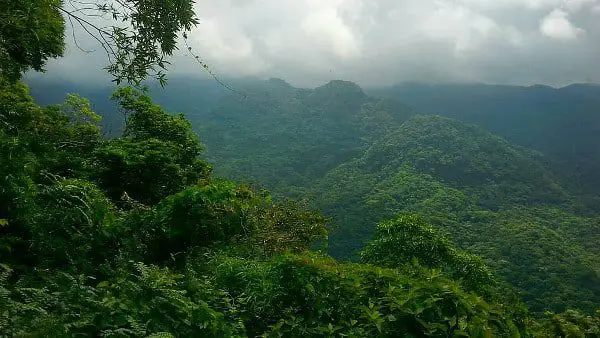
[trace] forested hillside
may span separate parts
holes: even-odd
[[[600,133],[600,115],[597,110],[600,105],[600,86],[593,84],[575,84],[557,89],[542,85],[528,87],[469,84],[428,85],[412,83],[406,83],[387,88],[373,89],[367,92],[377,97],[389,97],[410,105],[420,112],[437,114],[477,124],[517,144],[541,151],[553,161],[556,170],[569,177],[571,184],[579,189],[592,195],[596,195],[600,188],[600,180],[597,174],[600,170],[600,150],[597,146]]]
[[[89,99],[94,110],[102,114],[103,118],[101,122],[103,132],[109,136],[118,136],[122,132],[124,124],[124,116],[118,112],[118,107],[110,98],[115,86],[101,84],[96,82],[84,83],[65,79],[47,78],[39,74],[32,74],[24,80],[31,86],[31,94],[40,105],[58,104],[63,101],[66,93],[77,93]],[[182,76],[176,76],[170,79],[168,87],[161,87],[157,82],[151,82],[148,86],[149,91],[156,102],[162,104],[172,112],[186,112],[188,118],[195,120],[200,116],[208,113],[220,99],[227,94],[227,90],[212,80],[201,79]],[[236,79],[236,85],[252,81],[251,79],[245,80]]]
[[[2,226],[0,261],[0,333],[9,336],[216,336],[438,336],[541,335],[556,332],[598,332],[598,319],[571,312],[534,323],[513,293],[495,277],[479,258],[456,248],[418,216],[402,216],[379,225],[379,233],[363,254],[363,264],[342,263],[313,250],[315,243],[324,244],[328,220],[294,201],[275,203],[268,193],[212,177],[209,164],[199,158],[202,147],[183,115],[171,115],[153,103],[148,96],[131,88],[119,88],[112,96],[129,121],[120,137],[104,139],[98,126],[100,117],[91,110],[87,100],[72,95],[62,104],[42,108],[35,104],[22,83],[0,82],[0,112],[4,123],[0,132],[0,218]]]
[[[482,255],[490,266],[523,293],[527,304],[536,311],[542,311],[549,308],[559,310],[566,306],[586,307],[591,311],[600,300],[598,253],[597,241],[589,235],[597,232],[600,218],[577,216],[579,201],[568,193],[554,175],[547,170],[540,154],[518,147],[475,126],[436,116],[415,116],[394,131],[379,140],[357,158],[341,165],[326,175],[315,187],[317,205],[337,219],[343,226],[331,237],[332,253],[344,256],[352,254],[352,249],[357,250],[371,237],[373,228],[368,225],[393,216],[399,212],[416,212],[447,233],[461,247]]]
[[[414,83],[406,83],[390,87],[365,89],[367,101],[375,102],[386,97],[386,104],[399,106],[385,109],[395,118],[406,119],[406,112],[439,115],[478,125],[491,132],[517,145],[536,150],[543,153],[555,173],[565,178],[571,189],[577,189],[580,195],[588,195],[588,204],[597,204],[596,196],[600,185],[597,181],[600,159],[597,144],[600,140],[600,118],[596,110],[600,103],[600,87],[592,84],[578,84],[556,89],[548,86],[502,86],[478,84],[461,84],[429,85]],[[275,89],[277,82],[282,87],[291,87],[282,80],[263,81],[258,79],[233,79],[229,81],[239,93],[231,93],[217,83],[210,81],[178,76],[171,78],[171,85],[163,89],[156,85],[151,86],[150,91],[155,100],[171,111],[186,111],[196,131],[206,132],[207,156],[224,167],[216,172],[238,176],[235,166],[228,168],[229,161],[246,156],[246,151],[236,151],[237,145],[228,146],[230,150],[225,150],[222,140],[212,139],[212,131],[222,127],[216,112],[228,115],[232,122],[244,127],[241,132],[262,134],[264,138],[274,131],[266,129],[269,123],[276,123],[279,114],[272,111],[285,111],[299,119],[286,120],[295,126],[301,124],[301,115],[320,108],[303,101],[297,94],[296,104],[281,105],[286,102],[282,91]],[[102,88],[97,85],[31,77],[26,81],[32,85],[32,95],[42,104],[53,104],[61,102],[66,92],[78,92],[91,99],[93,107],[105,116],[105,131],[117,130],[123,120],[109,100],[110,88]],[[263,121],[257,121],[258,125],[250,124],[244,115],[244,105],[262,116]],[[362,137],[381,134],[376,125]],[[228,133],[233,133],[229,128],[219,132],[219,138],[226,138]],[[347,125],[355,130],[361,127],[341,120],[342,125]],[[312,90],[292,88],[297,92],[311,92]],[[356,116],[360,114],[350,109],[348,114]],[[350,95],[342,96],[338,100],[348,100]],[[232,137],[231,142],[242,142],[237,138]],[[312,128],[308,121],[304,128]],[[304,112],[292,113],[296,109]],[[246,178],[255,176],[242,174]],[[282,132],[291,135],[292,131]],[[273,186],[269,180],[268,186]]]
[[[415,115],[418,111],[392,99],[378,99],[368,96],[355,83],[334,81],[315,89],[298,89],[277,78],[266,81],[252,81],[242,86],[239,93],[229,93],[214,102],[213,109],[198,105],[204,112],[192,115],[192,123],[206,142],[208,159],[217,164],[215,170],[218,175],[272,189],[276,195],[301,198],[333,218],[334,229],[329,242],[329,252],[337,257],[353,259],[373,234],[376,224],[401,212],[417,213],[446,234],[460,247],[482,255],[488,265],[515,288],[534,312],[541,313],[546,310],[562,311],[571,307],[593,312],[600,301],[598,248],[597,243],[599,225],[597,195],[582,194],[572,178],[576,171],[563,171],[553,156],[516,145],[479,127],[432,115]],[[524,126],[517,113],[499,118],[500,111],[489,110],[476,115],[471,104],[472,115],[456,116],[464,120],[489,116],[489,121],[503,121],[500,125],[492,124],[498,132],[515,130]],[[488,97],[498,97],[492,86]],[[553,90],[549,88],[531,88],[540,91]],[[519,110],[532,106],[521,103]],[[516,90],[499,86],[510,93]],[[515,134],[508,135],[526,143]],[[530,126],[533,131],[547,130]]]
[[[567,171],[558,158],[519,146],[478,126],[436,115],[424,115],[396,100],[370,97],[353,82],[336,80],[314,89],[296,89],[282,80],[240,79],[238,91],[221,82],[187,43],[193,27],[199,23],[192,0],[104,2],[35,0],[0,2],[0,336],[5,337],[443,337],[600,337],[599,214],[595,194],[580,195],[584,170]],[[64,55],[67,22],[83,29],[108,55],[107,73],[118,86],[83,86],[30,78],[37,101],[22,79],[27,71],[43,72],[48,60]],[[212,75],[218,86],[203,80],[187,79],[162,92],[167,84],[165,72],[182,39],[198,66]],[[577,164],[589,169],[596,164],[592,155]],[[173,110],[156,104],[151,93]],[[82,96],[65,91],[84,92],[94,103]]]
[[[233,178],[252,181],[268,187],[281,194],[302,196],[303,190],[311,186],[315,180],[344,161],[349,160],[370,143],[407,118],[412,113],[407,107],[389,100],[379,100],[366,96],[356,84],[344,81],[334,81],[313,90],[294,88],[282,80],[272,79],[243,90],[246,96],[231,94],[220,101],[210,113],[195,120],[199,131],[206,141],[210,159],[221,166],[217,173]]]

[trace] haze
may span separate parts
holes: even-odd
[[[360,0],[203,0],[195,4],[201,23],[191,35],[190,44],[219,77],[255,76],[264,78],[280,77],[297,86],[315,86],[336,78],[354,81],[363,86],[381,86],[406,81],[437,82],[476,82],[526,85],[536,83],[560,86],[576,82],[600,82],[600,71],[597,64],[600,59],[600,0]],[[107,61],[99,50],[92,57],[74,47],[71,31],[66,34],[70,43],[66,57],[51,61],[48,67],[48,76],[67,78],[74,81],[108,80],[101,69]],[[207,76],[193,58],[182,51],[174,57],[171,76],[179,74]],[[81,47],[100,50],[83,32],[75,31]]]

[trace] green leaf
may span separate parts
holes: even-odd
[[[110,285],[108,281],[103,281],[99,283],[98,283],[96,287],[97,288],[105,288],[109,286]]]

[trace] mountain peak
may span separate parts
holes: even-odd
[[[365,96],[365,94],[360,86],[355,83],[350,81],[340,80],[333,80],[326,83],[326,84],[316,88],[315,90],[319,92],[322,91],[332,91],[336,93],[348,93],[357,95],[361,96]]]
[[[292,87],[289,83],[284,80],[280,78],[273,78],[275,77],[268,79],[266,82],[267,84],[280,87]]]

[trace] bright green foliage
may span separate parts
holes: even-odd
[[[244,251],[259,254],[287,251],[301,252],[308,249],[315,241],[326,236],[326,219],[307,210],[292,202],[281,204],[273,203],[268,195],[255,193],[246,186],[240,186],[228,181],[215,181],[209,184],[191,187],[165,199],[150,210],[133,212],[126,222],[139,237],[137,249],[143,249],[143,258],[153,262],[159,262],[178,257],[195,248],[220,247],[234,246]]]
[[[546,313],[546,318],[541,322],[537,328],[539,331],[539,336],[552,337],[582,337],[596,337],[600,336],[600,313],[597,311],[594,316],[588,316],[573,310],[569,310],[564,313],[559,314],[551,313]]]
[[[15,81],[19,79],[22,73],[30,69],[42,71],[47,59],[62,56],[65,47],[64,38],[64,20],[58,8],[63,3],[59,0],[2,0],[0,4],[0,77]]]
[[[373,232],[372,224],[395,217],[400,212],[419,213],[429,223],[442,230],[459,248],[466,249],[481,256],[487,264],[521,293],[530,309],[540,314],[547,310],[560,312],[572,307],[592,312],[600,301],[600,286],[599,263],[592,253],[597,252],[598,244],[594,240],[598,222],[596,218],[579,216],[570,211],[570,204],[577,204],[578,200],[568,194],[536,154],[514,146],[476,127],[436,116],[417,116],[408,120],[396,130],[376,142],[360,156],[341,165],[328,173],[314,188],[317,204],[336,219],[340,226],[338,231],[332,233],[330,247],[336,256],[348,257],[361,248]]]
[[[60,105],[46,107],[44,113],[44,123],[48,124],[42,136],[45,143],[44,152],[48,155],[45,163],[40,164],[54,174],[69,177],[78,177],[85,174],[88,170],[89,160],[97,147],[104,141],[98,124],[102,117],[92,111],[88,100],[75,94],[68,94],[64,103]]]
[[[10,336],[51,336],[69,337],[78,335],[91,336],[126,336],[143,337],[151,335],[160,336],[170,332],[188,336],[232,337],[239,328],[225,321],[224,315],[212,308],[203,299],[212,299],[207,290],[203,292],[188,292],[182,276],[167,269],[138,263],[125,266],[110,279],[99,282],[65,273],[47,273],[39,277],[37,281],[30,279],[20,280],[12,290],[6,288],[10,270],[4,269],[0,277],[0,307],[3,311],[0,317],[0,331]],[[41,287],[34,287],[42,282]]]
[[[36,154],[38,163],[36,165],[51,173],[69,177],[74,177],[81,174],[92,151],[103,141],[98,124],[100,117],[91,110],[89,101],[76,95],[68,95],[64,103],[44,108],[37,106],[29,95],[27,87],[21,83],[12,84],[0,79],[0,127],[6,135],[17,136],[25,151]]]
[[[114,239],[110,237],[115,234],[115,220],[114,207],[100,190],[89,182],[76,180],[63,180],[42,188],[37,194],[30,207],[36,211],[25,220],[29,241],[29,254],[36,259],[36,266],[45,267],[61,267],[68,270],[84,271],[86,267],[91,267],[104,262],[113,255],[111,246]]]
[[[141,336],[163,332],[172,333],[183,336],[201,336],[224,337],[230,336],[235,329],[224,320],[224,316],[204,301],[187,291],[182,275],[173,272],[167,269],[153,266],[147,266],[139,263],[118,274],[114,280],[100,282],[96,287],[101,298],[101,307],[89,312],[92,316],[86,334],[91,335],[101,332],[105,335],[111,334]]]
[[[214,270],[207,271],[216,285],[222,285],[231,299],[231,303],[236,305],[234,314],[243,320],[249,337],[264,334],[269,337],[286,336],[350,336],[354,337],[381,336],[399,337],[408,336],[454,336],[464,335],[480,337],[495,335],[519,336],[519,320],[515,321],[500,304],[489,304],[476,295],[464,293],[456,283],[443,277],[435,271],[415,269],[411,275],[402,274],[395,270],[379,268],[367,265],[337,263],[333,259],[316,255],[286,255],[267,263],[259,263],[227,257],[219,256],[209,264]]]
[[[487,288],[495,286],[496,282],[492,274],[480,258],[457,249],[452,244],[449,240],[439,234],[437,230],[426,223],[421,217],[413,215],[401,215],[394,220],[381,223],[377,226],[374,238],[361,253],[361,258],[363,262],[389,267],[398,267],[415,262],[426,267],[444,270],[454,279],[462,282],[467,288],[484,294]]]
[[[153,103],[151,98],[147,94],[138,91],[130,87],[121,87],[114,92],[112,97],[119,105],[121,111],[126,117],[126,124],[124,132],[124,136],[137,141],[152,139],[157,139],[175,143],[182,148],[182,152],[192,159],[200,152],[202,148],[196,134],[190,129],[190,124],[185,118],[183,114],[175,115],[170,115],[164,111],[161,107]]]
[[[28,87],[24,84],[20,82],[12,83],[3,78],[0,78],[0,126],[2,130],[11,135],[15,135],[25,130],[32,131],[33,127],[39,119],[39,113],[41,109],[35,104],[29,93]]]

